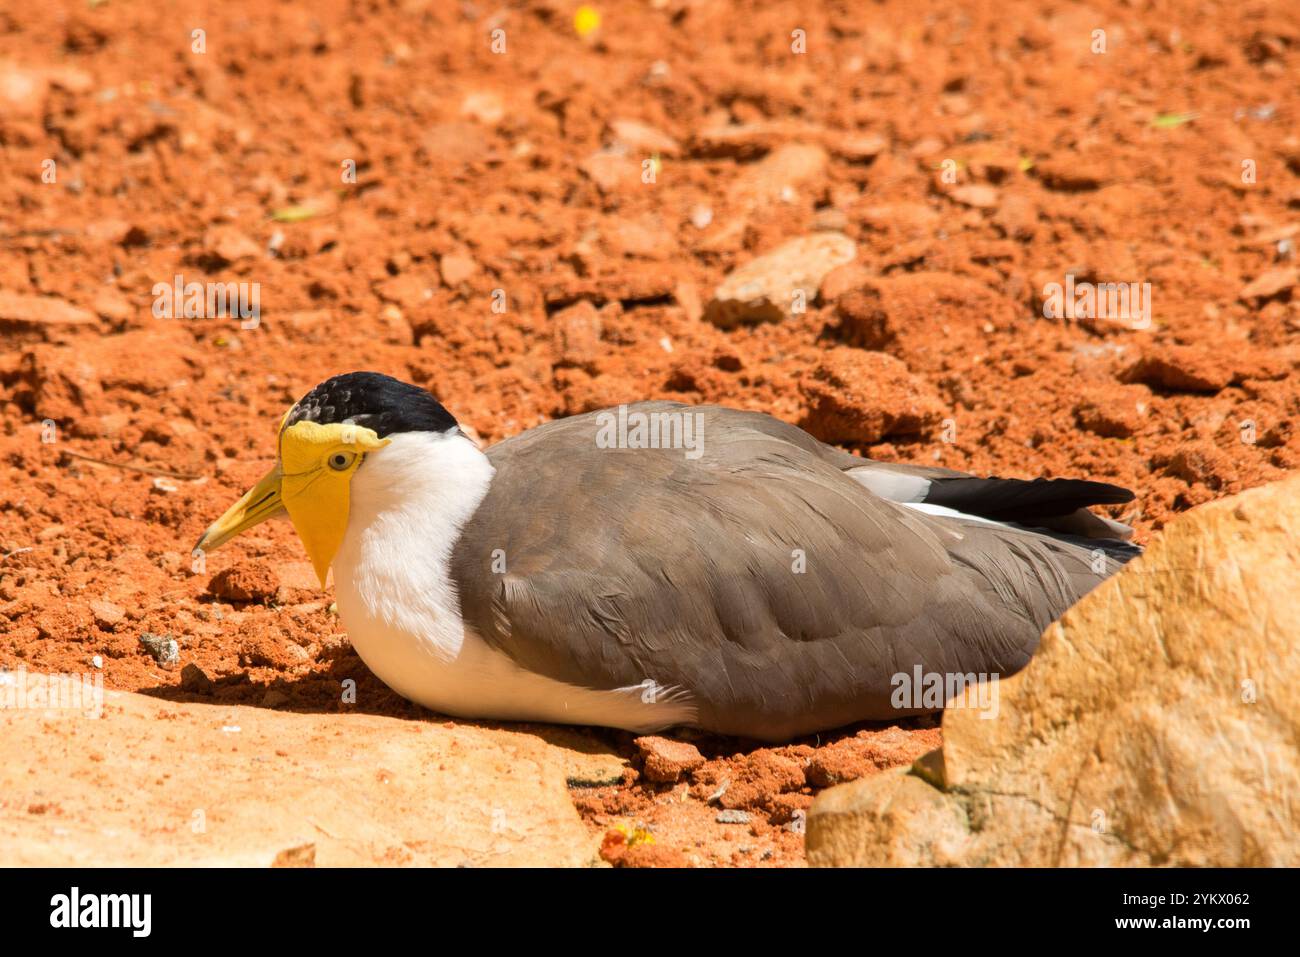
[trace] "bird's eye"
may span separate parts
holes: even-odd
[[[343,471],[350,467],[355,458],[355,453],[340,451],[330,455],[327,461],[330,468],[337,471]]]

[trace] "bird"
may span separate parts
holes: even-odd
[[[1058,478],[985,478],[943,468],[874,461],[824,443],[802,429],[762,412],[661,401],[637,402],[549,421],[483,449],[429,390],[381,373],[361,371],[333,376],[306,393],[281,418],[275,467],[207,529],[195,548],[205,554],[266,519],[287,513],[324,588],[333,569],[337,610],[356,653],[376,676],[399,695],[440,714],[470,719],[604,726],[644,734],[678,727],[774,743],[867,721],[892,721],[942,709],[907,682],[936,675],[994,682],[1027,666],[1047,625],[1139,552],[1127,527],[1088,508],[1132,501],[1133,492],[1105,482]]]

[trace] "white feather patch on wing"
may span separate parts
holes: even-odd
[[[867,488],[879,497],[898,503],[908,504],[922,502],[929,490],[931,483],[927,478],[874,468],[865,467],[849,469],[845,474]]]

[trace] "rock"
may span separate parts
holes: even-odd
[[[607,220],[601,234],[602,242],[612,255],[657,260],[670,259],[677,250],[677,243],[673,234],[658,217],[648,216],[636,219],[614,218]]]
[[[696,747],[689,743],[656,736],[646,736],[635,739],[634,744],[638,749],[644,762],[645,775],[649,780],[660,783],[675,783],[684,774],[688,774],[704,764],[705,759]]]
[[[1037,234],[1039,213],[1036,204],[1027,197],[1015,193],[1004,197],[997,210],[991,217],[992,224],[1008,239],[1019,241],[1031,240]]]
[[[942,752],[910,771],[888,772],[825,791],[815,800],[808,818],[806,845],[810,865],[852,865],[1279,867],[1300,865],[1300,805],[1290,798],[1300,787],[1300,759],[1294,745],[1300,726],[1300,621],[1291,612],[1300,583],[1300,477],[1197,507],[1175,518],[1139,558],[1079,602],[1047,630],[1030,667],[998,685],[996,717],[975,708],[950,707],[944,714]]]
[[[264,562],[252,560],[222,570],[213,575],[208,584],[208,592],[215,597],[234,602],[263,602],[275,596],[281,583],[273,568]]]
[[[96,295],[92,305],[93,311],[100,317],[124,324],[137,314],[143,314],[145,310],[137,310],[126,297],[112,288],[102,290]]]
[[[1204,393],[1216,393],[1227,387],[1233,380],[1233,370],[1230,357],[1205,347],[1165,346],[1148,351],[1119,374],[1120,381],[1126,383],[1142,383],[1154,388],[1175,392]]]
[[[842,296],[868,283],[873,277],[871,271],[856,261],[845,265],[839,266],[829,272],[822,281],[819,292],[819,298],[824,303],[834,303]]]
[[[209,228],[204,234],[202,244],[204,253],[226,264],[234,263],[244,259],[256,258],[263,255],[263,248],[236,228],[229,225],[219,225]]]
[[[608,193],[641,185],[641,163],[623,150],[605,149],[592,154],[579,163],[578,169],[591,180],[602,193]]]
[[[89,606],[96,623],[106,630],[112,630],[125,618],[125,610],[116,604],[105,601],[92,601]]]
[[[599,310],[590,301],[582,300],[557,312],[552,318],[556,358],[555,365],[576,367],[594,371],[596,363],[602,353],[601,336],[603,321]]]
[[[173,666],[179,662],[179,645],[172,635],[159,635],[148,632],[140,634],[139,641],[146,652],[160,664],[166,667]]]
[[[830,144],[831,151],[842,159],[858,163],[870,161],[887,149],[887,142],[883,137],[877,134],[849,134],[842,137],[833,139]]]
[[[830,746],[819,748],[810,759],[804,771],[809,787],[825,788],[857,779],[884,769],[909,765],[928,751],[939,745],[941,738],[938,730],[908,732],[896,726],[879,731],[860,731],[854,737],[843,739]]]
[[[808,865],[817,867],[854,866],[953,866],[964,863],[963,855],[970,842],[969,824],[960,805],[929,784],[902,768],[823,791],[815,800],[805,820],[805,849]]]
[[[1140,386],[1116,386],[1112,389],[1081,397],[1073,409],[1076,423],[1084,430],[1105,438],[1128,438],[1138,432],[1145,424],[1150,395],[1148,390]]]
[[[424,275],[407,272],[378,283],[375,287],[376,294],[383,300],[409,310],[414,310],[427,303],[434,297],[434,291],[431,280]]]
[[[215,685],[205,672],[196,664],[192,662],[185,665],[180,674],[180,685],[183,690],[193,693],[202,694],[211,694]]]
[[[9,866],[141,867],[184,866],[260,867],[313,860],[317,866],[397,865],[586,866],[596,859],[596,845],[566,793],[563,754],[532,734],[364,714],[278,712],[256,707],[163,701],[144,695],[106,691],[102,718],[61,724],[32,709],[0,709],[0,841]],[[34,816],[24,810],[37,800],[58,809],[58,814]]]
[[[487,126],[495,126],[505,117],[506,113],[505,103],[501,95],[493,91],[475,91],[467,94],[463,99],[460,110],[461,115]]]
[[[1260,275],[1243,288],[1238,297],[1245,302],[1252,299],[1267,300],[1300,284],[1300,270],[1293,267],[1270,270]]]
[[[270,866],[274,868],[310,868],[316,866],[316,843],[309,843],[286,849],[276,854]]]
[[[1151,464],[1154,469],[1181,480],[1190,485],[1203,485],[1216,491],[1236,480],[1237,474],[1231,457],[1210,440],[1191,440],[1182,442],[1169,453],[1157,453],[1152,455]]]
[[[455,288],[472,278],[478,272],[478,264],[472,257],[462,254],[450,253],[441,257],[440,264],[440,274],[444,284],[449,288]]]
[[[92,312],[70,304],[58,298],[16,293],[0,290],[0,322],[9,322],[39,324],[78,325],[95,323],[96,318]]]
[[[904,354],[931,354],[937,351],[935,340],[937,334],[950,341],[971,337],[985,323],[1007,328],[1017,320],[1017,306],[996,291],[971,278],[941,272],[914,272],[874,278],[840,297],[835,309],[841,320],[840,336],[848,343],[866,349],[883,349]]]
[[[192,345],[191,335],[180,323],[154,322],[149,328],[80,342],[74,347],[39,343],[23,353],[19,365],[19,379],[31,392],[38,417],[66,421],[71,432],[89,437],[99,437],[99,422],[110,423],[109,415],[122,416],[122,406],[102,403],[105,391],[122,388],[155,396],[202,376],[202,363]],[[117,422],[138,421],[138,417],[127,416]],[[141,355],[150,357],[148,362],[140,362]]]
[[[104,218],[89,222],[85,228],[85,233],[90,239],[115,245],[129,246],[147,244],[148,237],[144,230],[128,221],[115,218]]]
[[[999,195],[997,190],[992,187],[981,184],[970,184],[957,186],[948,191],[948,195],[955,201],[963,205],[979,209],[990,209],[996,207],[999,202]]]
[[[0,102],[3,106],[3,113],[12,116],[39,118],[43,112],[50,84],[47,75],[42,70],[25,68],[11,63],[0,63]]]
[[[912,239],[929,238],[942,221],[942,217],[927,205],[916,203],[895,203],[867,207],[860,212],[859,217],[865,227],[874,231],[898,234],[900,238]]]
[[[764,121],[744,124],[713,124],[697,131],[691,139],[691,154],[698,158],[749,160],[767,154],[792,140],[813,140],[821,138],[821,130],[809,124],[793,121]]]
[[[808,202],[825,176],[828,159],[826,151],[818,145],[791,143],[778,147],[765,157],[744,170],[728,190],[729,197],[734,204],[753,210],[778,203]]]
[[[723,824],[746,824],[750,823],[751,815],[745,811],[733,809],[727,809],[718,813],[715,818],[716,823]]]
[[[809,796],[799,793],[806,785],[803,767],[800,761],[786,754],[764,749],[747,754],[738,754],[729,759],[719,759],[708,762],[694,773],[691,795],[699,800],[711,803],[715,802],[723,809],[739,809],[764,812],[769,815],[788,818],[790,807],[798,805]]]
[[[677,283],[674,290],[674,299],[682,309],[688,321],[697,322],[703,317],[704,308],[699,291],[695,283],[688,280],[682,280]]]
[[[667,156],[675,156],[680,153],[681,147],[677,140],[655,127],[636,120],[626,119],[613,119],[609,125],[612,136],[630,152],[647,155],[660,154]]]
[[[819,231],[842,232],[849,227],[850,223],[848,215],[842,209],[834,207],[825,207],[816,212],[813,219],[812,228]]]
[[[839,346],[826,350],[817,365],[800,382],[800,388],[810,408],[801,425],[823,441],[833,443],[875,443],[890,435],[921,433],[937,425],[944,416],[944,407],[932,389],[912,375],[903,362],[887,354]]]
[[[792,240],[744,265],[727,276],[717,288],[705,311],[705,318],[722,328],[731,328],[739,324],[781,320],[814,304],[823,278],[836,267],[852,261],[856,255],[856,244],[844,234],[830,232],[820,232]]]

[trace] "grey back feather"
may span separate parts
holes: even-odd
[[[870,463],[818,442],[802,430],[761,414],[657,402],[632,405],[629,410],[699,413],[703,429],[702,455],[692,460],[680,449],[597,448],[598,412],[549,423],[488,449],[497,476],[453,551],[452,567],[466,624],[524,668],[578,686],[603,690],[652,684],[692,698],[700,728],[775,741],[865,719],[890,719],[927,709],[892,706],[893,676],[919,665],[928,673],[1008,675],[1026,666],[1046,625],[1118,567],[1083,545],[1029,530],[927,515],[876,495],[846,472]]]

